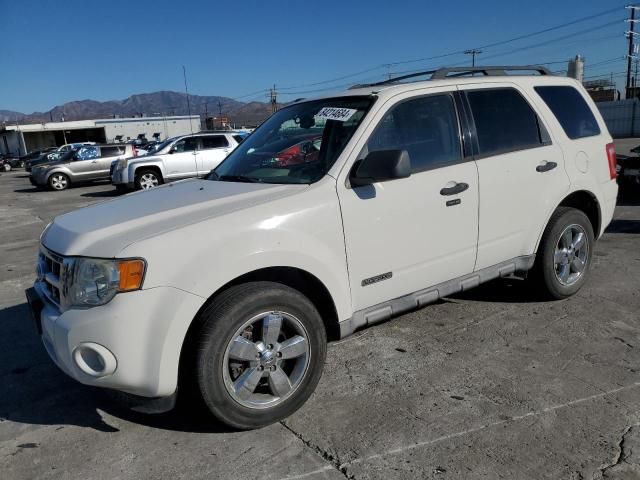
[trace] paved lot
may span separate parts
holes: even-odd
[[[502,280],[374,327],[330,346],[325,372],[316,393],[302,409],[286,421],[255,432],[230,432],[206,418],[183,410],[153,417],[127,412],[100,391],[72,382],[49,361],[29,319],[22,291],[33,282],[33,266],[40,231],[56,214],[112,196],[111,185],[88,186],[57,193],[34,191],[21,171],[0,175],[0,475],[2,479],[67,478],[72,479],[214,478],[263,479],[296,478],[322,479],[457,478],[557,479],[640,478],[640,201],[622,201],[612,225],[597,245],[590,280],[578,296],[559,302],[539,302],[520,282]]]

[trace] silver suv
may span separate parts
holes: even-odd
[[[129,156],[135,155],[135,150],[132,145],[124,144],[116,145],[91,145],[83,146],[74,152],[64,155],[59,161],[32,167],[30,181],[34,186],[47,186],[53,190],[64,190],[72,183],[109,179],[111,163]]]
[[[240,134],[231,132],[227,133],[202,133],[170,138],[157,147],[153,153],[133,158],[124,159],[114,164],[111,174],[111,180],[118,190],[141,189],[147,189],[155,187],[165,182],[192,177],[204,176],[220,164],[227,155],[236,148],[243,138]]]

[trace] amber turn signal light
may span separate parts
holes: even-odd
[[[138,259],[133,259],[131,260],[126,260],[120,261],[118,265],[120,277],[119,286],[119,291],[123,292],[140,289],[145,271],[145,261]]]

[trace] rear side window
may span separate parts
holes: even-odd
[[[223,136],[203,136],[202,139],[202,149],[220,148],[227,147],[228,143],[227,139]]]
[[[574,87],[568,86],[542,86],[534,88],[550,109],[558,120],[567,136],[572,139],[577,139],[601,134],[596,120],[591,110],[580,93]]]
[[[240,135],[234,135],[233,137],[235,141],[239,144],[244,140],[244,137]]]
[[[477,133],[480,156],[488,156],[536,147],[545,144],[537,116],[526,100],[516,90],[509,88],[470,91],[466,94],[470,105]]]
[[[116,156],[120,155],[124,153],[124,147],[114,146],[110,147],[101,147],[100,149],[101,153],[101,157],[109,157]]]
[[[462,161],[462,157],[457,116],[452,97],[445,94],[428,96],[405,101],[395,106],[385,115],[368,141],[367,148],[368,152],[384,150],[407,150],[411,160],[412,171],[417,172],[445,166]]]

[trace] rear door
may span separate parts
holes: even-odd
[[[198,169],[197,164],[197,157],[199,145],[199,138],[195,136],[183,138],[177,141],[171,148],[168,154],[163,156],[166,177],[169,179],[177,179],[197,176]]]
[[[92,161],[92,179],[107,179],[110,175],[110,167],[112,162],[117,160],[119,157],[124,155],[125,151],[125,146],[99,146],[100,156]]]
[[[551,212],[569,189],[569,179],[565,171],[563,152],[551,136],[543,119],[535,110],[525,91],[512,84],[491,83],[460,86],[470,110],[480,189],[478,248],[476,270],[492,266],[507,260],[535,253],[537,242]]]
[[[201,148],[198,153],[198,171],[199,175],[205,175],[217,166],[227,155],[231,150],[230,143],[225,135],[206,135],[200,137],[201,141]]]

